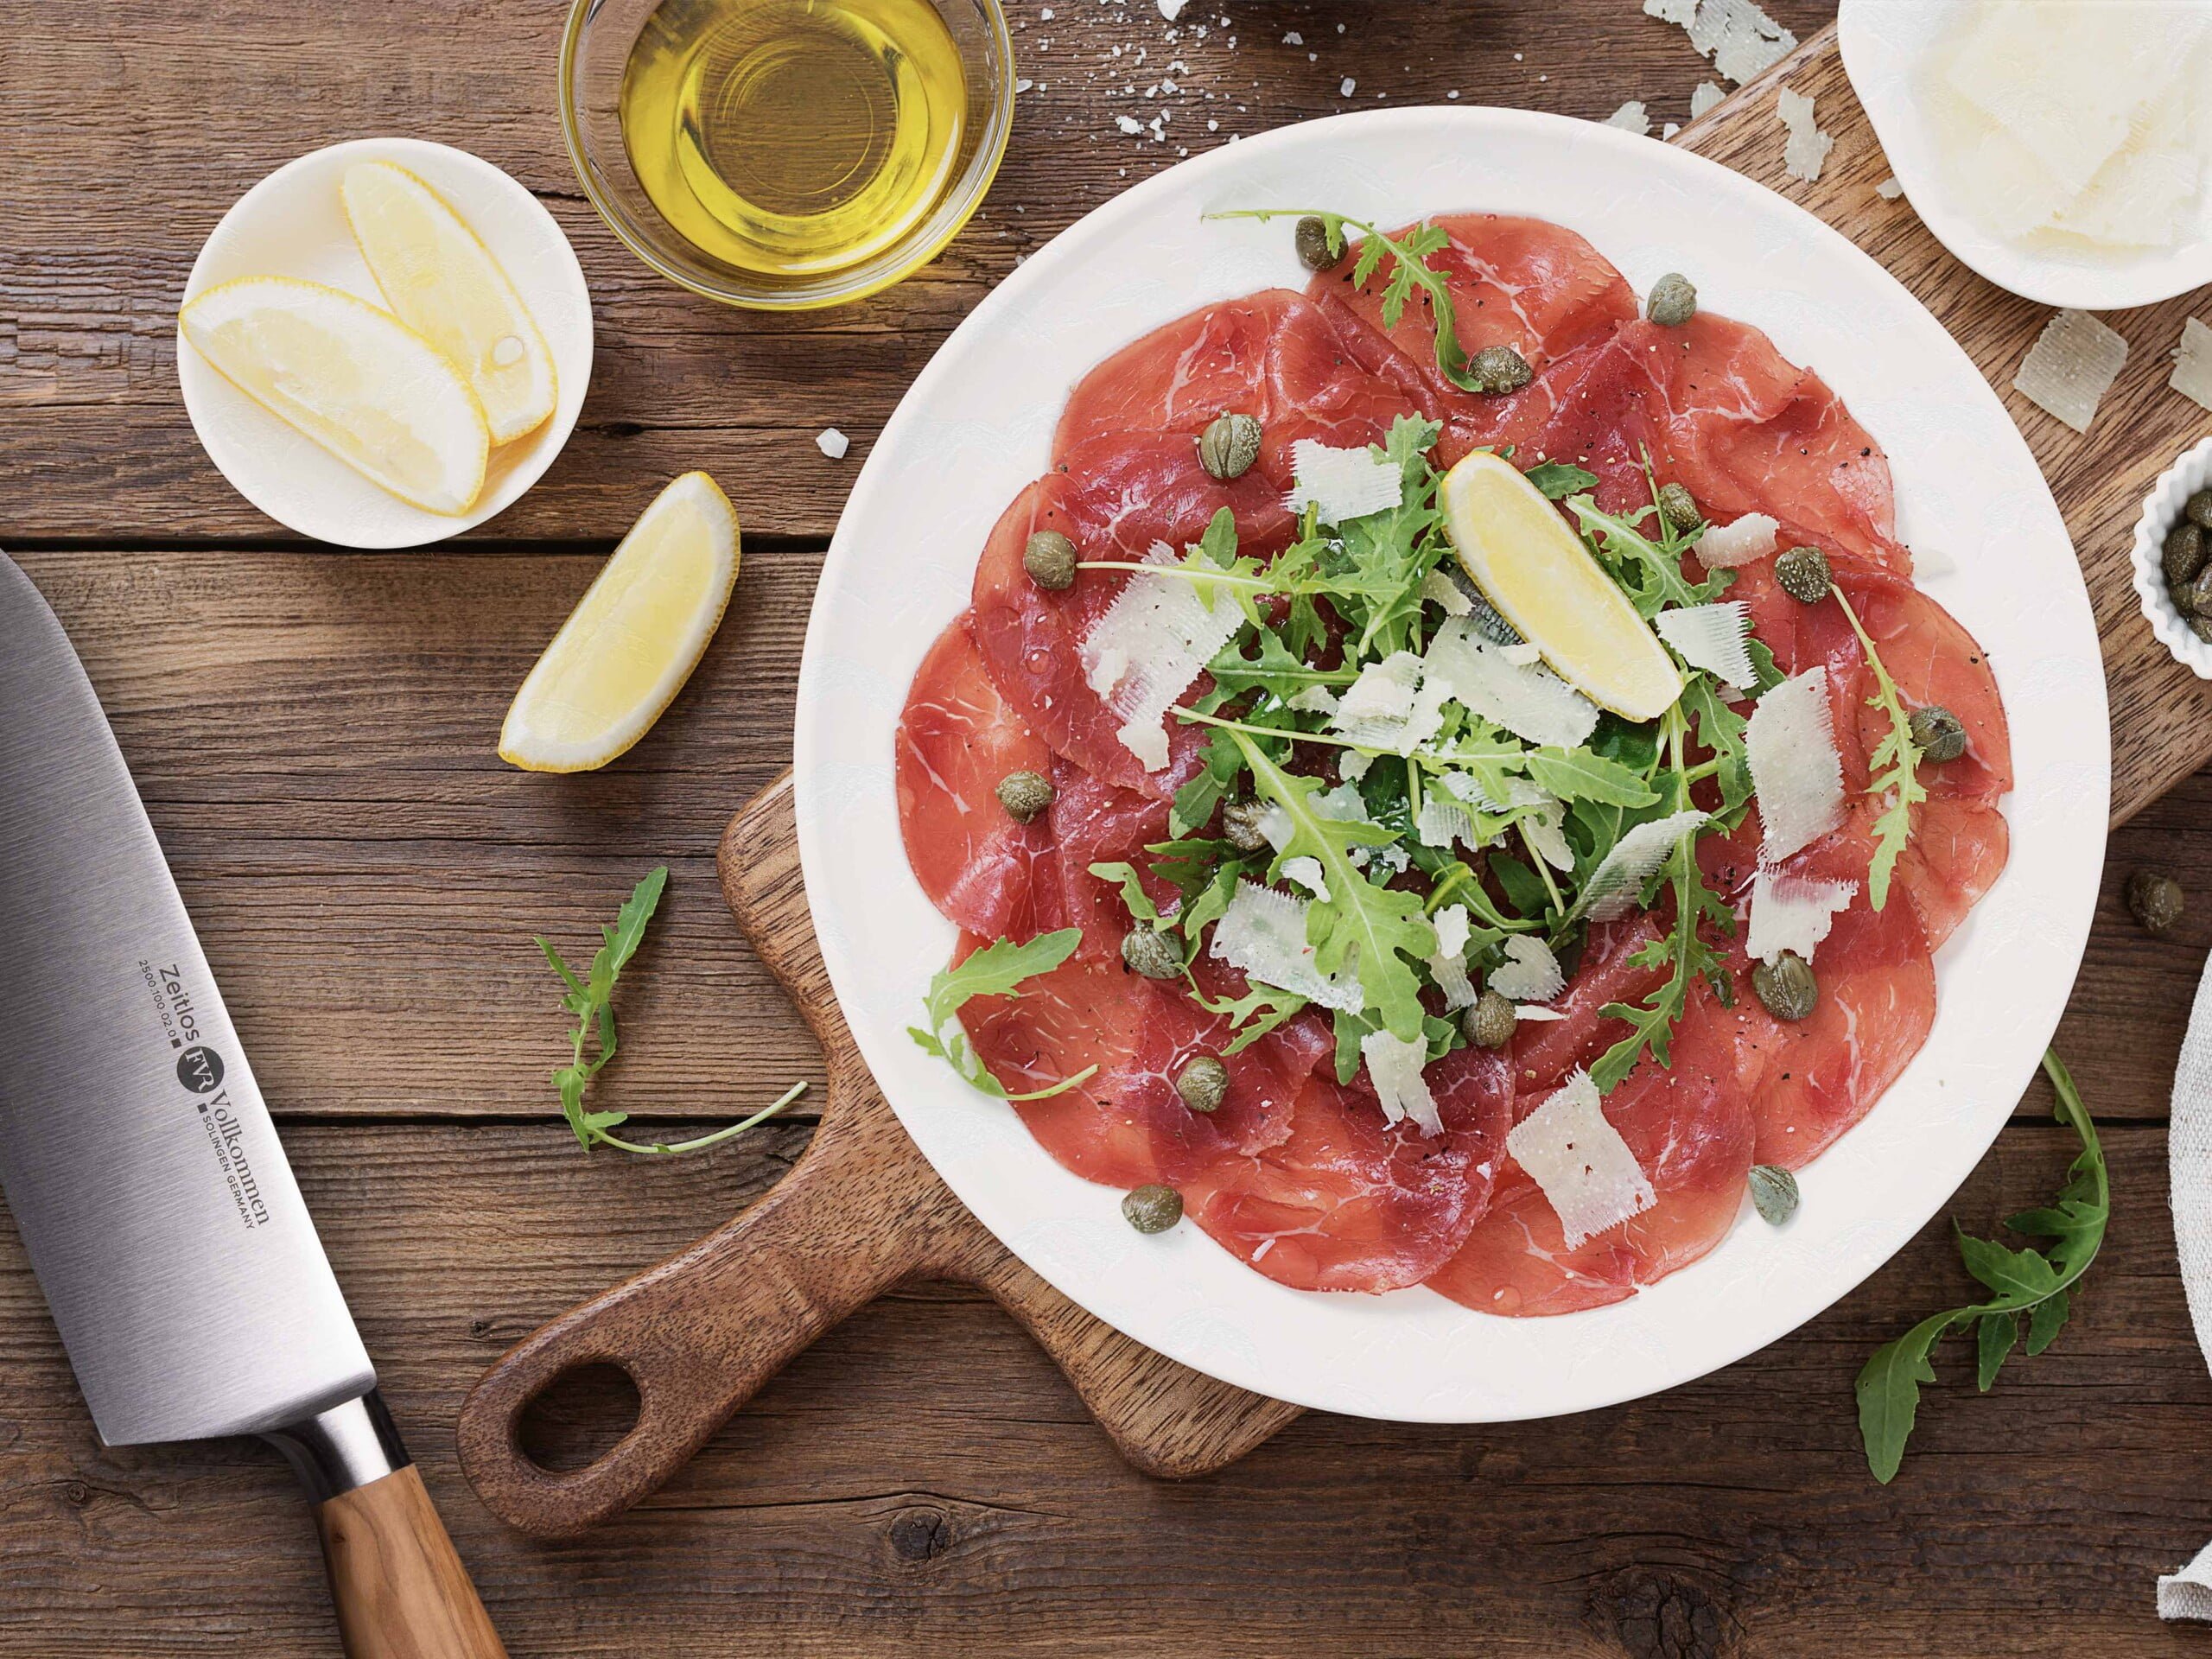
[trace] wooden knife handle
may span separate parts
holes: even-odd
[[[372,1482],[324,1500],[315,1510],[345,1652],[350,1659],[506,1659],[506,1653],[414,1465],[410,1465]]]

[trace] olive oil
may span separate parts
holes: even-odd
[[[897,243],[931,213],[958,168],[969,105],[966,74],[957,43],[931,0],[662,0],[630,52],[620,94],[620,121],[634,172],[661,214],[699,251],[747,272],[797,280],[846,269]]]

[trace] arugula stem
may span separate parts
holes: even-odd
[[[1263,578],[1245,575],[1225,570],[1203,569],[1174,563],[1158,563],[1128,561],[1079,561],[1076,568],[1080,570],[1114,570],[1156,575],[1179,576],[1196,584],[1219,584],[1269,594],[1318,590],[1303,588],[1281,588]]]
[[[1536,848],[1523,820],[1516,826],[1532,863],[1546,890],[1555,914],[1565,915],[1567,907],[1553,876],[1548,862]]]
[[[1186,706],[1178,706],[1172,710],[1179,719],[1247,735],[1319,743],[1345,748],[1357,748],[1358,745],[1347,739],[1287,728],[1259,727],[1201,713]]]
[[[804,1080],[791,1088],[770,1105],[742,1121],[702,1136],[677,1143],[636,1144],[601,1129],[598,1136],[604,1143],[622,1151],[638,1154],[664,1155],[682,1154],[707,1148],[740,1135],[786,1109],[806,1092],[809,1086]]]

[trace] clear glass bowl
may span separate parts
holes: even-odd
[[[968,74],[969,118],[951,181],[933,209],[904,238],[849,267],[784,281],[732,265],[693,246],[659,212],[635,174],[620,124],[620,97],[632,48],[661,0],[575,0],[559,59],[563,128],[577,174],[590,200],[617,236],[646,264],[687,289],[728,304],[758,309],[802,310],[836,305],[867,296],[893,284],[933,258],[974,214],[993,181],[1007,146],[1015,98],[1013,44],[1000,0],[932,0],[960,52]]]

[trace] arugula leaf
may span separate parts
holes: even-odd
[[[1176,835],[1185,836],[1211,821],[1221,801],[1233,790],[1236,779],[1245,768],[1242,753],[1225,731],[1211,732],[1199,771],[1176,791],[1170,812],[1170,830]]]
[[[1527,471],[1523,476],[1542,493],[1551,499],[1557,500],[1592,489],[1599,482],[1596,475],[1572,464],[1555,461],[1547,461]]]
[[[1124,861],[1095,862],[1087,868],[1091,875],[1121,886],[1124,905],[1133,920],[1159,927],[1161,920],[1157,906],[1143,887],[1141,874],[1131,864]]]
[[[2098,1135],[2070,1075],[2055,1052],[2047,1051],[2042,1062],[2056,1095],[2056,1118],[2075,1130],[2082,1143],[2057,1199],[2050,1206],[2021,1212],[2005,1224],[2018,1233],[2055,1241],[2044,1250],[2018,1250],[1958,1232],[1962,1260],[1975,1278],[1994,1293],[1989,1300],[1930,1316],[1872,1355],[1855,1382],[1859,1423],[1869,1467],[1878,1482],[1886,1484],[1897,1472],[1916,1415],[1920,1386],[1936,1380],[1930,1357],[1936,1344],[1950,1330],[1970,1324],[1977,1325],[1977,1382],[1983,1391],[1992,1386],[2017,1338],[2021,1314],[2028,1315],[2027,1353],[2040,1354],[2054,1341],[2069,1311],[2072,1292],[2097,1256],[2111,1213],[2108,1175]]]
[[[1733,581],[1731,572],[1717,571],[1702,582],[1691,582],[1682,575],[1681,552],[1669,535],[1664,543],[1654,541],[1639,525],[1648,519],[1664,524],[1656,505],[1624,516],[1605,512],[1590,495],[1575,495],[1565,504],[1576,518],[1585,537],[1608,560],[1639,614],[1648,621],[1668,606],[1692,607],[1713,602]]]
[[[1009,1094],[983,1064],[956,1015],[972,996],[1019,996],[1023,982],[1060,967],[1082,943],[1080,928],[1067,928],[1019,944],[1004,938],[978,950],[959,963],[934,975],[925,1001],[928,1028],[909,1027],[908,1034],[926,1052],[949,1061],[964,1079],[984,1094],[1019,1103],[1051,1097],[1078,1085],[1098,1070],[1095,1065],[1050,1087],[1024,1094]]]
[[[1631,808],[1649,805],[1660,798],[1638,773],[1587,748],[1568,750],[1554,747],[1529,751],[1524,765],[1530,780],[1563,800],[1583,800]]]
[[[586,1152],[601,1144],[638,1154],[672,1154],[700,1150],[734,1137],[785,1109],[805,1091],[805,1083],[795,1084],[769,1107],[728,1128],[681,1143],[635,1143],[610,1132],[630,1120],[626,1111],[586,1111],[583,1102],[589,1084],[619,1051],[612,999],[620,975],[635,956],[665,889],[669,870],[662,865],[637,882],[612,925],[601,925],[601,943],[584,976],[578,975],[548,939],[537,936],[535,942],[565,987],[562,1007],[578,1022],[569,1035],[573,1060],[552,1074],[565,1120]],[[595,1035],[594,1057],[587,1062],[585,1049]]]
[[[1917,768],[1922,752],[1910,735],[1910,719],[1897,687],[1885,667],[1872,640],[1840,587],[1830,589],[1857,636],[1876,681],[1876,690],[1866,705],[1885,713],[1890,728],[1869,758],[1870,773],[1867,794],[1891,797],[1874,823],[1875,849],[1869,863],[1868,899],[1877,912],[1885,907],[1893,867],[1910,837],[1911,809],[1927,798],[1927,789],[1918,778]]]
[[[1233,640],[1207,665],[1217,685],[1234,694],[1259,690],[1287,701],[1300,691],[1316,686],[1345,687],[1358,677],[1356,668],[1326,669],[1313,666],[1294,653],[1274,629],[1262,626],[1255,633],[1257,657],[1247,656]]]
[[[1208,1012],[1226,1019],[1240,1033],[1220,1052],[1224,1059],[1243,1052],[1308,1007],[1307,998],[1256,981],[1248,981],[1248,994],[1242,998],[1211,997],[1192,980],[1188,982],[1193,1001]]]
[[[1397,839],[1391,831],[1370,822],[1326,818],[1315,810],[1310,798],[1322,787],[1318,779],[1286,772],[1243,732],[1232,732],[1252,772],[1257,791],[1283,809],[1291,830],[1280,857],[1313,856],[1320,862],[1330,897],[1308,905],[1308,940],[1315,948],[1315,968],[1328,976],[1351,966],[1360,980],[1366,1008],[1395,1034],[1411,1041],[1421,1030],[1421,980],[1411,963],[1424,961],[1437,951],[1436,938],[1418,893],[1375,886],[1347,855],[1351,846],[1384,846]]]

